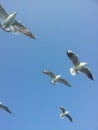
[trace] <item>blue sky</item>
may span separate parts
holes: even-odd
[[[31,0],[25,1],[21,0],[13,1],[5,1],[1,0],[1,5],[10,13],[17,12],[16,20],[22,20],[22,23],[32,31],[39,39],[33,40],[27,37],[22,34],[16,35],[9,33],[0,30],[0,91],[1,89],[0,97],[0,101],[1,101],[10,108],[13,114],[11,115],[0,109],[0,129],[5,130],[22,130],[20,129],[28,130],[26,129],[33,130],[45,130],[43,129],[52,130],[54,129],[57,130],[65,129],[70,130],[98,130],[98,101],[97,103],[98,95],[98,73],[97,64],[98,60],[97,56],[98,40],[98,5],[97,0],[45,0],[37,1]],[[66,50],[71,50],[78,54],[81,61],[85,61],[89,63],[88,66],[92,71],[95,77],[95,81],[92,81],[82,74],[78,74],[75,78],[69,72],[69,70],[72,65],[66,54]],[[57,85],[53,86],[50,82],[50,78],[41,72],[46,69],[52,71],[56,74],[60,74],[73,85],[71,88],[58,83]],[[60,112],[61,112],[59,108],[62,104],[66,109],[70,111],[70,115],[73,117],[74,123],[71,123],[68,119],[61,120],[59,117]]]

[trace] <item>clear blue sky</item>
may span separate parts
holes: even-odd
[[[7,1],[1,0],[1,5],[10,13],[16,11],[17,13],[16,20],[22,20],[22,23],[32,31],[38,38],[37,40],[33,40],[27,37],[22,34],[16,35],[9,33],[7,33],[0,29],[0,101],[1,101],[10,108],[13,113],[13,116],[4,111],[0,109],[0,129],[5,130],[40,130],[59,130],[63,129],[68,130],[98,130],[98,72],[98,53],[98,4],[97,0],[29,0],[25,1],[21,0],[11,1],[5,0]],[[68,49],[73,51],[78,54],[81,61],[85,61],[89,63],[88,66],[92,71],[95,77],[95,81],[90,80],[84,74],[78,74],[75,78],[69,73],[69,69],[72,65],[71,61],[67,58],[66,51]],[[71,88],[58,83],[57,85],[53,86],[50,82],[50,78],[42,73],[43,69],[47,69],[54,72],[56,74],[60,74],[72,84]],[[60,112],[61,112],[59,108],[62,104],[66,109],[70,111],[71,116],[73,117],[74,123],[72,123],[67,119],[61,120],[59,117]]]

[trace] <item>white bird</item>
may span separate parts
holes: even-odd
[[[67,117],[72,123],[73,121],[73,120],[71,116],[69,115],[69,111],[65,110],[66,109],[62,106],[60,106],[60,108],[62,112],[60,115],[60,118],[63,119],[65,118],[63,117]]]
[[[15,12],[11,14],[8,14],[5,9],[1,6],[1,3],[0,6],[0,16],[3,20],[2,24],[0,26],[4,31],[11,32],[15,33],[20,32],[34,39],[38,38],[33,34],[23,25],[22,25],[20,21],[16,21],[15,18],[17,13]]]
[[[50,76],[52,80],[51,79],[51,83],[54,85],[58,82],[60,82],[70,87],[71,87],[71,86],[68,81],[64,80],[66,79],[61,78],[61,75],[55,75],[54,73],[47,70],[45,70],[42,72]]]
[[[11,114],[13,113],[9,110],[10,109],[1,103],[3,102],[0,102],[0,108],[6,111]]]
[[[80,62],[78,56],[79,55],[74,54],[71,50],[67,50],[67,55],[72,62],[74,66],[71,68],[70,69],[70,73],[74,76],[79,72],[81,72],[85,74],[86,74],[86,75],[89,79],[94,80],[94,77],[92,73],[88,67],[87,69],[86,65],[89,63],[84,62]]]

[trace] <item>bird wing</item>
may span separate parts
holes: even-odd
[[[61,78],[57,81],[63,83],[68,86],[71,87],[71,86],[68,81],[62,78]]]
[[[33,34],[31,33],[29,29],[28,29],[20,23],[19,22],[15,20],[13,24],[12,23],[13,28],[19,32],[21,32],[26,35],[34,39],[38,38]]]
[[[1,5],[0,3],[0,16],[2,19],[6,19],[9,15]]]
[[[65,114],[65,108],[62,106],[60,106],[60,108],[63,114],[64,112]]]
[[[1,104],[0,107],[9,113],[12,114],[12,113],[9,109],[9,108]]]
[[[67,55],[72,62],[75,66],[79,65],[80,63],[78,56],[79,55],[74,54],[72,51],[68,50],[67,53]]]
[[[68,114],[66,116],[72,123],[73,121],[72,117]]]
[[[56,77],[54,73],[50,71],[46,70],[45,70],[42,72],[48,75],[52,78],[55,78]]]
[[[88,78],[91,78],[89,79],[94,80],[94,77],[90,70],[91,69],[89,69],[85,67],[80,70],[80,71],[86,74]]]

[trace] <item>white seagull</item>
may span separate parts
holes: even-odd
[[[68,81],[64,80],[66,79],[61,78],[61,75],[55,75],[54,73],[47,70],[45,70],[42,72],[50,76],[52,80],[51,79],[51,83],[54,85],[58,82],[60,82],[70,87],[71,87],[71,86]]]
[[[69,111],[65,110],[66,109],[62,106],[60,106],[60,108],[62,112],[60,115],[60,118],[63,119],[65,118],[63,117],[67,117],[72,123],[73,121],[73,120],[71,116],[69,115]]]
[[[86,75],[89,79],[94,80],[94,77],[89,68],[88,68],[85,66],[89,63],[85,62],[80,62],[78,56],[79,55],[74,54],[71,50],[67,50],[67,55],[72,62],[74,66],[71,68],[70,69],[70,73],[74,76],[79,72],[81,72],[85,74],[86,74]]]
[[[9,110],[10,109],[1,103],[3,102],[0,102],[0,108],[6,111],[11,114],[13,113]]]
[[[33,34],[23,25],[22,25],[20,21],[16,21],[15,18],[17,13],[15,12],[11,14],[8,14],[5,9],[1,6],[1,3],[0,6],[0,18],[4,19],[3,20],[2,24],[0,26],[4,31],[11,32],[15,33],[20,32],[34,39],[38,38]]]

